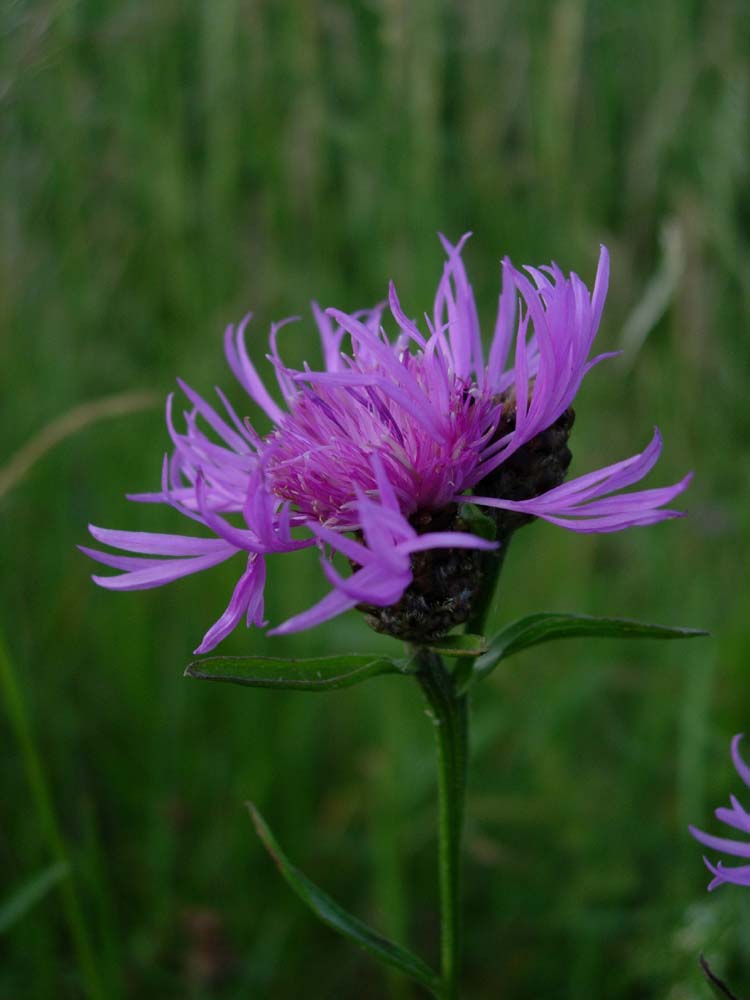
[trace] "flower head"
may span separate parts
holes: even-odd
[[[678,516],[666,506],[686,487],[689,477],[668,488],[621,493],[648,474],[662,451],[658,431],[643,453],[563,484],[571,456],[566,444],[573,421],[572,402],[585,374],[606,355],[590,356],[606,296],[610,261],[603,247],[592,294],[576,274],[564,275],[557,265],[518,272],[506,258],[493,335],[485,357],[474,297],[460,255],[466,236],[455,246],[443,239],[446,260],[432,311],[421,328],[405,312],[391,283],[387,306],[398,333],[390,339],[382,325],[386,304],[353,315],[312,305],[325,361],[322,370],[294,370],[283,363],[277,345],[283,322],[272,326],[267,357],[276,377],[281,404],[267,389],[250,358],[244,339],[249,317],[225,332],[226,360],[240,384],[273,426],[264,436],[216,389],[222,413],[186,384],[178,382],[189,403],[182,430],[175,425],[172,396],[167,402],[167,425],[175,449],[164,463],[160,491],[132,496],[133,501],[166,503],[211,532],[211,537],[124,532],[90,527],[94,539],[129,555],[83,549],[96,560],[122,573],[93,579],[102,586],[119,591],[155,587],[245,553],[248,562],[225,612],[205,636],[197,652],[212,650],[244,616],[249,624],[262,625],[266,556],[317,545],[332,591],[318,604],[274,629],[279,634],[309,627],[359,605],[376,628],[415,641],[440,635],[467,619],[482,580],[481,551],[501,546],[520,525],[538,517],[578,532],[608,532]],[[483,505],[496,523],[496,542],[470,532],[466,503]],[[345,577],[332,565],[333,552],[349,560],[353,573]]]
[[[714,850],[745,859],[750,859],[750,836],[746,842],[710,835],[690,825],[689,830],[692,836],[702,844]],[[727,883],[750,887],[750,864],[739,866],[725,866],[720,860],[716,866],[704,857],[704,864],[714,876],[707,889],[711,891],[721,885]],[[735,796],[731,794],[730,799],[731,808],[720,807],[715,810],[715,816],[725,824],[746,834],[750,835],[750,811],[744,808]],[[742,759],[739,749],[743,734],[738,734],[733,737],[731,745],[731,754],[734,766],[743,783],[750,789],[750,766]]]

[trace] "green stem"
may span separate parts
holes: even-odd
[[[399,820],[403,813],[403,786],[398,777],[402,771],[403,755],[404,702],[402,692],[394,685],[384,685],[381,697],[380,712],[383,726],[382,733],[385,752],[378,774],[376,792],[377,804],[373,812],[374,831],[373,836],[375,875],[377,890],[376,901],[385,921],[385,929],[391,940],[404,941],[408,939],[407,899],[405,892],[404,860],[398,835]],[[396,969],[386,969],[386,994],[390,1000],[409,1000],[413,995],[411,985]]]
[[[430,706],[435,732],[438,762],[439,818],[439,872],[441,907],[441,965],[443,984],[443,1000],[457,1000],[461,963],[461,851],[465,797],[468,748],[468,708],[466,696],[457,694],[454,679],[446,669],[440,656],[421,648],[416,654],[419,665],[418,678]]]
[[[12,664],[0,634],[0,686],[10,721],[24,764],[40,828],[53,858],[67,867],[68,875],[59,882],[66,917],[89,1000],[103,1000],[104,994],[100,982],[89,935],[75,885],[73,867],[55,813],[41,759],[36,746],[27,712]]]

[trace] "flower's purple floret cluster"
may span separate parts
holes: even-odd
[[[398,332],[392,340],[381,325],[386,306],[354,314],[312,306],[325,360],[323,370],[293,370],[282,362],[276,342],[284,322],[271,327],[268,359],[277,379],[280,402],[271,395],[250,358],[244,337],[249,318],[225,333],[225,354],[236,379],[274,426],[262,437],[217,388],[222,413],[180,380],[179,385],[190,404],[182,430],[175,425],[171,395],[167,405],[167,425],[175,450],[164,462],[161,490],[130,499],[168,504],[212,533],[210,538],[90,529],[97,542],[131,554],[123,556],[86,548],[84,552],[122,573],[93,579],[103,587],[120,591],[155,587],[246,553],[247,566],[224,613],[206,635],[197,652],[212,650],[244,616],[249,624],[262,625],[266,556],[311,546],[321,548],[323,570],[333,589],[320,603],[276,628],[276,633],[306,629],[358,604],[387,608],[399,600],[412,582],[411,554],[433,548],[487,548],[491,543],[463,531],[416,532],[423,515],[457,508],[469,502],[541,518],[578,532],[608,532],[678,516],[666,506],[686,487],[689,477],[668,488],[620,494],[649,473],[662,451],[658,431],[643,453],[534,496],[512,500],[482,492],[502,464],[568,412],[584,375],[607,354],[590,358],[607,291],[609,260],[603,247],[592,294],[576,274],[565,276],[557,266],[516,270],[507,258],[502,264],[502,290],[488,356],[484,354],[476,306],[460,254],[466,236],[455,246],[443,239],[447,257],[431,315],[425,315],[422,329],[407,316],[391,283],[387,305]],[[332,552],[341,552],[353,565],[352,575],[343,578],[330,563]]]
[[[736,796],[730,795],[731,808],[720,807],[715,810],[716,817],[723,823],[749,835],[747,841],[742,841],[710,835],[692,826],[688,827],[691,835],[703,845],[735,857],[750,859],[750,811],[742,806]],[[725,883],[750,887],[750,864],[738,866],[725,866],[720,860],[716,866],[704,857],[704,863],[714,877],[707,887],[710,891]],[[739,749],[743,734],[738,734],[733,737],[731,745],[731,754],[734,766],[739,776],[746,786],[750,790],[750,766],[742,759]]]

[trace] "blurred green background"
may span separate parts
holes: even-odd
[[[609,614],[711,628],[714,638],[683,644],[581,642],[541,647],[512,660],[477,692],[467,836],[467,997],[566,1000],[692,1000],[708,995],[696,964],[701,949],[741,995],[750,995],[750,894],[729,886],[708,897],[700,848],[685,833],[688,821],[717,831],[711,810],[739,788],[727,754],[731,734],[750,730],[750,638],[747,597],[750,404],[747,5],[737,2],[412,0],[152,3],[141,0],[14,1],[0,13],[0,293],[1,466],[38,431],[80,404],[115,392],[151,390],[160,402],[178,373],[203,392],[232,383],[219,348],[223,326],[253,308],[252,350],[261,361],[271,320],[306,310],[310,298],[351,309],[381,300],[391,276],[413,316],[430,305],[442,258],[435,231],[475,233],[465,253],[486,328],[491,329],[503,253],[520,263],[556,260],[592,281],[600,241],[613,253],[612,280],[599,345],[625,354],[594,371],[579,396],[573,443],[575,474],[639,451],[658,423],[667,443],[655,482],[668,483],[694,467],[688,519],[617,535],[580,537],[541,523],[523,530],[510,551],[496,622],[544,609]],[[86,523],[145,530],[182,530],[177,514],[124,502],[124,492],[156,488],[168,440],[160,403],[92,424],[55,447],[1,497],[3,675],[0,855],[3,899],[65,854],[72,872],[0,937],[0,997],[37,999],[103,998],[417,998],[309,916],[283,885],[255,837],[242,801],[254,798],[294,860],[355,912],[436,959],[435,794],[432,735],[416,685],[390,677],[328,696],[250,691],[182,679],[191,651],[225,604],[239,568],[233,563],[159,591],[123,596],[97,590],[75,545],[86,540]],[[284,640],[238,630],[221,651],[317,654],[393,647],[351,613],[330,627]],[[267,617],[277,623],[325,590],[313,553],[270,560]],[[284,332],[291,359],[316,361],[311,322]],[[46,780],[60,836],[38,790]],[[30,729],[19,743],[19,691]]]

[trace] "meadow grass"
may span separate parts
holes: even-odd
[[[494,315],[502,254],[520,263],[555,259],[591,280],[600,241],[612,251],[613,275],[600,341],[625,353],[590,376],[576,403],[575,473],[639,451],[657,422],[667,441],[659,481],[696,469],[686,520],[614,536],[577,537],[540,523],[522,531],[510,551],[495,622],[543,609],[610,614],[712,629],[713,639],[685,644],[570,643],[526,652],[477,690],[467,837],[467,997],[560,1000],[693,1000],[707,995],[696,965],[700,949],[741,995],[750,993],[750,899],[731,887],[706,897],[707,876],[685,824],[704,825],[730,789],[729,737],[750,727],[748,331],[750,326],[746,10],[737,2],[419,0],[150,3],[140,0],[14,0],[0,12],[0,320],[1,466],[45,426],[85,402],[116,393],[150,391],[162,398],[178,373],[202,391],[231,384],[219,348],[223,326],[254,310],[252,350],[259,360],[270,320],[306,311],[310,298],[352,309],[380,300],[392,276],[411,315],[429,307],[442,258],[435,233],[475,232],[465,254],[485,323]],[[2,936],[0,996],[9,998],[416,997],[311,919],[282,885],[254,835],[242,801],[251,797],[263,809],[290,857],[351,909],[436,959],[435,784],[430,728],[415,684],[393,677],[323,697],[239,690],[182,679],[183,666],[230,593],[236,566],[145,594],[119,596],[97,590],[75,546],[93,523],[144,530],[180,530],[177,515],[125,503],[124,492],[155,487],[168,441],[160,406],[90,424],[54,446],[1,498],[2,630],[15,687],[4,686],[0,861],[6,890],[63,859],[71,874]],[[239,630],[222,651],[303,654],[393,648],[352,614],[307,635],[274,640]],[[324,592],[315,558],[308,553],[271,562],[267,617],[275,623]],[[284,350],[297,362],[309,355],[313,327],[307,321],[285,331]]]

